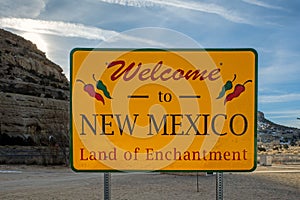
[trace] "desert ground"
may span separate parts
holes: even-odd
[[[104,180],[103,173],[76,173],[67,167],[59,166],[48,166],[8,165],[0,165],[0,199],[10,200],[11,199],[81,199],[104,199]],[[197,180],[195,174],[176,174],[151,172],[153,173],[111,173],[111,199],[127,200],[158,199],[188,200],[193,199],[201,200],[212,199],[216,199],[216,175],[207,176],[202,174],[198,177],[199,189],[199,193],[196,186]],[[272,200],[278,199],[295,200],[300,198],[300,165],[273,165],[271,166],[259,166],[254,172],[248,173],[224,173],[224,186],[223,195],[224,199],[235,200],[251,200],[255,199]]]

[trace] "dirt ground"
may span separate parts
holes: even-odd
[[[68,167],[56,166],[47,167],[39,166],[13,165],[0,165],[0,199],[10,200],[11,199],[30,199],[34,200],[47,199],[104,199],[103,186],[104,184],[103,173],[78,173],[72,172]],[[197,180],[195,175],[187,175],[152,173],[112,173],[111,180],[111,199],[125,200],[160,199],[182,200],[201,199],[216,199],[216,175],[206,176],[202,175],[198,177],[199,183],[199,193],[196,186]],[[265,167],[259,166],[255,172],[249,173],[224,173],[224,188],[223,193],[224,199],[234,200],[273,199],[299,200],[300,194],[300,166],[292,165],[274,165],[271,167]]]

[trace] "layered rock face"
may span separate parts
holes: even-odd
[[[0,145],[50,145],[59,142],[68,145],[69,117],[69,83],[59,66],[47,59],[44,53],[37,49],[36,45],[22,38],[7,31],[0,29]]]

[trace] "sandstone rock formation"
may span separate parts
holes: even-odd
[[[21,37],[4,30],[0,29],[0,145],[40,145],[47,146],[58,142],[64,145],[68,145],[69,115],[69,83],[59,66],[47,59],[44,53],[37,49],[37,46]]]

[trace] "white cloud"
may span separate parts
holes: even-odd
[[[9,28],[21,31],[35,33],[47,34],[68,37],[77,37],[89,39],[102,40],[104,41],[113,36],[117,35],[118,33],[114,31],[99,29],[101,28],[91,27],[80,24],[69,23],[60,21],[51,21],[39,20],[23,18],[0,18],[0,26],[3,28]]]
[[[287,110],[271,111],[267,112],[268,114],[277,115],[286,115],[290,117],[293,116],[297,115],[296,116],[300,117],[300,110],[294,109],[296,110]]]
[[[296,119],[300,117],[300,110],[295,109],[293,110],[284,110],[272,111],[264,112],[268,119],[277,123],[285,125],[285,126],[296,127],[300,128],[300,120],[298,119]]]
[[[300,68],[295,64],[289,63],[291,64],[282,64],[278,63],[270,66],[261,68],[259,71],[259,83],[261,87],[266,88],[274,88],[274,85],[285,84],[299,82],[299,78]]]
[[[117,44],[121,41],[123,44],[128,43],[129,45],[140,44],[159,47],[164,47],[168,45],[161,42],[141,37],[142,35],[136,37],[128,35],[111,30],[107,30],[95,27],[87,26],[81,24],[75,23],[71,23],[59,21],[49,21],[32,19],[22,18],[0,18],[0,27],[4,28],[8,28],[12,29],[31,33],[46,34],[58,36],[69,37],[75,37],[87,39],[92,40],[99,40],[107,42],[110,46],[115,43]]]
[[[221,17],[233,22],[238,23],[252,24],[250,21],[242,17],[238,14],[232,10],[226,9],[226,8],[216,4],[211,3],[207,3],[192,1],[167,0],[98,0],[106,3],[115,4],[126,6],[139,7],[152,7],[156,6],[163,7],[173,7],[203,12],[206,13],[219,15]]]
[[[273,119],[279,119],[286,118],[290,119],[292,116],[291,115],[282,113],[281,115],[277,115],[270,117]],[[298,115],[294,115],[296,116],[300,116],[300,112],[299,111]]]
[[[288,117],[295,116],[300,117],[300,110],[294,109],[292,110],[285,110],[271,111],[267,112],[268,114],[276,116],[283,115],[290,116]]]
[[[41,12],[45,9],[46,3],[44,0],[26,0],[26,2],[23,0],[15,0],[11,1],[7,0],[0,0],[0,12],[2,17],[27,17],[34,18],[40,15]]]
[[[261,86],[264,87],[268,87],[270,84],[274,89],[273,85],[275,84],[279,84],[295,82],[295,81],[299,82],[299,76],[300,70],[298,60],[299,55],[299,51],[298,50],[294,51],[285,47],[284,47],[280,44],[276,44],[274,45],[269,45],[272,49],[268,55],[273,57],[270,59],[270,63],[266,66],[262,66],[259,70],[259,81]]]
[[[284,9],[281,7],[272,5],[258,0],[242,0],[242,1],[247,3],[250,4],[257,6],[266,8],[271,9],[275,9],[280,10]]]
[[[288,93],[290,94],[273,95],[260,95],[259,98],[259,102],[262,103],[272,103],[287,102],[296,101],[300,101],[300,94],[298,93]]]

